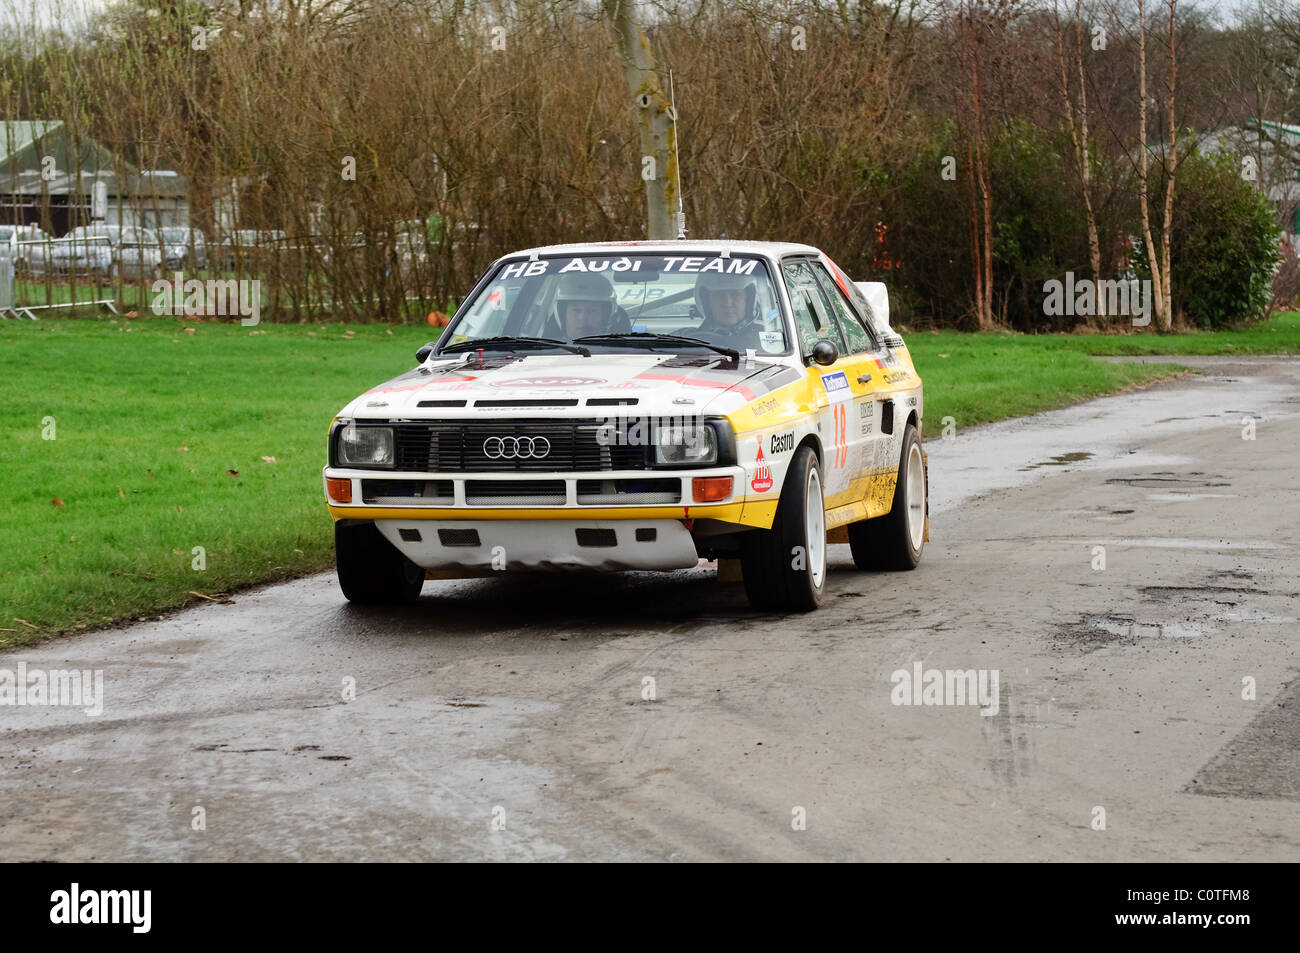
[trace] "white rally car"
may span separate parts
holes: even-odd
[[[417,368],[361,395],[342,410],[331,426],[324,489],[334,523],[338,578],[346,598],[364,603],[414,599],[426,578],[455,578],[518,570],[677,570],[716,558],[724,575],[739,571],[755,608],[800,611],[816,608],[824,591],[828,542],[848,542],[858,569],[914,569],[928,534],[927,465],[921,446],[922,386],[903,341],[890,327],[883,285],[851,283],[828,257],[810,246],[768,242],[678,241],[583,244],[538,248],[505,256],[492,265],[457,311],[439,341],[419,349]]]

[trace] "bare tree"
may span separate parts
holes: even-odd
[[[959,10],[957,25],[959,58],[970,109],[967,130],[967,177],[976,319],[980,331],[993,326],[991,305],[992,283],[991,239],[992,217],[992,198],[986,146],[987,140],[984,125],[983,66],[975,5],[967,3]],[[981,223],[985,232],[981,236]]]
[[[993,280],[994,230],[992,173],[988,150],[989,138],[988,98],[986,88],[990,46],[995,42],[1004,42],[1007,25],[1014,14],[1015,0],[962,0],[956,19],[958,59],[962,70],[968,112],[963,116],[967,139],[968,189],[971,206],[971,233],[977,324],[980,331],[996,327],[993,309]]]
[[[1162,151],[1166,178],[1159,257],[1152,233],[1148,182],[1149,156],[1147,141],[1147,113],[1146,28],[1144,0],[1138,0],[1139,114],[1139,203],[1141,223],[1153,288],[1154,305],[1159,328],[1166,331],[1172,327],[1173,311],[1170,296],[1170,280],[1174,197],[1178,164],[1178,131],[1175,122],[1175,100],[1177,75],[1176,0],[1164,0],[1169,11],[1168,32],[1168,78],[1165,98],[1167,142]]]
[[[1089,112],[1083,53],[1081,0],[1075,0],[1073,21],[1074,33],[1073,66],[1077,69],[1078,92],[1078,106],[1076,111],[1068,79],[1066,53],[1066,39],[1057,4],[1053,6],[1057,56],[1059,67],[1060,91],[1076,162],[1078,166],[1087,227],[1090,266],[1094,281],[1102,280],[1101,250],[1096,216],[1093,205],[1091,170],[1092,161],[1089,138]],[[1098,296],[1099,315],[1105,316],[1106,298]]]

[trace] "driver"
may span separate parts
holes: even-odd
[[[614,332],[612,319],[615,311],[615,295],[612,283],[602,274],[579,273],[562,276],[556,294],[556,310],[568,339],[573,340],[584,336]]]
[[[717,334],[734,341],[751,341],[762,326],[759,316],[757,301],[757,284],[753,276],[710,273],[698,275],[695,285],[695,301],[705,319],[696,330]]]

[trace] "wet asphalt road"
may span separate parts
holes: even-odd
[[[0,708],[0,830],[7,860],[611,860],[1223,860],[1300,859],[1300,361],[1198,361],[1204,376],[929,441],[933,534],[920,569],[908,574],[859,574],[836,545],[824,607],[805,617],[751,613],[739,585],[718,583],[708,568],[668,576],[544,577],[427,583],[419,604],[390,612],[347,606],[330,574],[251,592],[160,621],[62,639],[0,655],[0,667],[102,669],[105,699],[100,717],[63,707]],[[998,672],[998,706],[894,704],[892,675],[924,669]],[[1244,417],[1255,420],[1255,440],[1242,440]]]

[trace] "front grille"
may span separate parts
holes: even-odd
[[[395,425],[396,469],[409,472],[558,472],[648,470],[646,445],[620,445],[607,439],[608,429],[602,430],[602,420],[526,419],[483,420]]]
[[[386,505],[440,505],[449,506],[454,503],[453,480],[400,480],[362,479],[362,501],[367,504]]]
[[[497,505],[502,506],[525,505],[563,505],[567,502],[565,480],[468,480],[466,484],[466,504],[471,505]]]
[[[681,501],[681,480],[674,478],[635,478],[637,479],[577,480],[576,497],[578,503],[587,505],[674,504]]]

